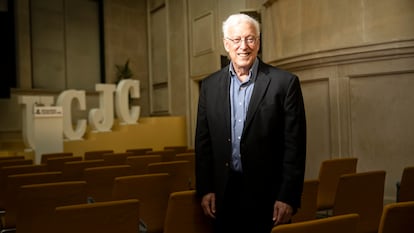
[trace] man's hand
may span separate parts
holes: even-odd
[[[293,208],[289,205],[285,203],[280,201],[276,201],[274,205],[274,209],[273,216],[274,225],[282,224],[287,223],[291,220],[292,215],[293,211]]]
[[[213,193],[207,193],[209,194],[204,195],[201,202],[202,209],[203,207],[204,214],[212,218],[215,218],[215,210],[216,212],[215,203],[215,194]]]

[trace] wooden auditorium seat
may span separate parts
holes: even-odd
[[[142,220],[148,227],[148,233],[162,233],[163,228],[170,190],[169,188],[170,184],[170,176],[166,173],[155,173],[151,174],[128,176],[115,178],[115,181],[113,193],[113,198],[117,200],[128,199],[138,199],[140,202],[140,210],[139,215]]]
[[[303,221],[312,220],[316,218],[317,208],[317,194],[319,181],[317,180],[305,180],[304,182],[302,195],[301,206],[293,217],[291,222],[299,222]]]
[[[24,159],[25,159],[25,156],[21,155],[10,155],[6,156],[0,156],[0,161],[9,160]]]
[[[146,174],[147,172],[147,165],[151,163],[161,162],[162,160],[161,155],[133,155],[135,156],[131,156],[127,157],[127,161],[126,164],[131,166],[132,169],[134,174]]]
[[[188,148],[187,146],[164,146],[164,148],[162,149],[167,150],[173,150],[177,153],[183,153],[187,152]]]
[[[183,153],[177,153],[175,157],[175,160],[186,160],[193,164],[195,164],[195,153],[193,152],[185,152]]]
[[[52,233],[50,226],[50,221],[53,221],[54,212],[56,207],[66,205],[81,204],[86,203],[87,199],[86,190],[86,181],[70,181],[68,182],[61,182],[40,184],[24,185],[20,188],[18,197],[17,208],[17,223],[16,228],[17,232],[44,233]]]
[[[112,200],[112,192],[114,184],[114,178],[122,176],[127,176],[132,174],[132,168],[128,165],[115,165],[113,166],[96,167],[88,168],[84,169],[84,174],[83,178],[87,183],[87,195],[95,201],[97,202],[102,201],[108,201]]]
[[[339,178],[342,174],[354,173],[356,172],[357,164],[358,159],[354,157],[350,158],[338,158],[326,160],[322,162],[320,167],[318,179],[319,181],[318,189],[317,206],[317,210],[329,210],[333,208],[334,200]]]
[[[405,167],[402,174],[401,180],[399,186],[397,201],[400,202],[410,201],[414,201],[414,166],[409,166],[411,167]]]
[[[284,224],[273,227],[271,233],[357,233],[357,226],[359,219],[358,214],[347,214],[345,215],[332,216],[328,217],[319,219],[305,221],[294,223],[288,224]]]
[[[166,149],[164,150],[159,150],[147,151],[146,154],[149,155],[161,155],[162,161],[167,162],[167,161],[171,161],[175,160],[175,156],[176,154],[175,150],[170,149]]]
[[[188,191],[183,191],[171,193],[169,198],[164,225],[164,229],[163,233],[213,233],[213,224],[211,219],[205,215],[200,204],[200,199],[196,197],[196,190],[190,190]]]
[[[147,151],[151,151],[154,149],[150,148],[129,148],[131,149],[126,149],[126,152],[129,152],[134,154],[135,155],[145,155]]]
[[[190,167],[191,171],[192,169],[191,182],[190,186],[191,185],[190,189],[195,189],[196,185],[195,172],[195,153],[193,152],[184,152],[186,153],[182,153],[176,154],[175,159],[175,160],[180,161],[180,160],[189,161],[190,163],[191,169]]]
[[[107,166],[112,165],[124,165],[126,164],[127,158],[128,156],[132,156],[134,154],[131,152],[127,152],[123,153],[117,153],[103,154],[103,159],[105,162]]]
[[[47,160],[51,158],[68,157],[73,156],[73,153],[71,152],[58,152],[56,153],[46,153],[41,155],[41,164],[46,164]]]
[[[194,170],[189,161],[172,161],[168,162],[149,163],[147,169],[149,173],[167,173],[170,175],[171,185],[170,191],[173,192],[189,190],[192,188],[192,179],[194,174]]]
[[[121,200],[101,202],[86,204],[81,204],[57,207],[55,213],[53,228],[51,232],[56,233],[112,233],[116,232],[129,233],[138,233],[139,211],[139,201],[135,199],[129,200]]]
[[[62,171],[65,162],[76,161],[82,161],[83,158],[80,156],[66,156],[64,157],[57,157],[49,158],[46,160],[46,164],[48,169],[48,171]]]
[[[70,180],[74,181],[75,180],[83,180],[83,177],[84,169],[94,167],[105,166],[105,163],[103,159],[99,159],[101,160],[87,160],[77,161],[65,162],[63,166],[62,171],[63,179],[68,181]]]
[[[368,172],[364,172],[342,175],[339,180],[333,209],[333,215],[340,215],[352,213],[356,213],[360,216],[357,232],[360,233],[375,233],[378,231],[378,227],[383,209],[383,202],[386,171],[370,171]]]
[[[13,160],[4,160],[0,161],[0,168],[8,166],[23,165],[29,165],[34,164],[32,159],[15,159]]]
[[[0,210],[4,211],[5,207],[5,191],[7,188],[7,177],[10,175],[22,174],[26,173],[47,172],[47,166],[44,164],[37,165],[33,164],[29,164],[31,165],[22,165],[8,166],[0,168],[0,191],[1,189],[0,193]]]
[[[84,154],[84,160],[90,160],[103,159],[103,154],[107,154],[114,153],[114,151],[112,150],[92,150],[90,151],[85,151]]]
[[[5,195],[5,213],[3,221],[3,225],[5,229],[14,229],[16,226],[17,202],[18,200],[19,190],[21,186],[31,184],[36,184],[53,182],[57,182],[61,181],[62,177],[62,172],[40,172],[38,173],[29,173],[13,175],[9,175],[7,178],[7,187]]]
[[[414,201],[407,201],[403,202],[393,203],[385,205],[383,211],[382,216],[380,222],[379,229],[378,233],[412,233],[414,230]]]

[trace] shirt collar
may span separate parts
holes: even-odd
[[[254,82],[256,80],[257,76],[258,65],[259,63],[258,58],[256,58],[252,66],[249,71],[249,80],[253,81]],[[237,77],[237,75],[235,71],[234,70],[233,64],[234,63],[230,62],[229,69],[229,73],[231,77]]]

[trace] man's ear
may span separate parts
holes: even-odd
[[[227,40],[225,39],[223,39],[223,44],[226,51],[227,52],[229,52],[229,45]]]

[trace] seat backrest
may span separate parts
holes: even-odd
[[[110,166],[87,168],[84,171],[84,179],[87,183],[87,193],[88,197],[92,197],[96,201],[108,201],[112,200],[112,193],[114,182],[115,177],[126,176],[133,174],[131,168],[129,165],[113,165],[115,166]]]
[[[0,209],[5,209],[5,191],[7,188],[7,177],[10,175],[40,172],[46,172],[47,170],[47,166],[43,164],[39,165],[32,164],[28,165],[21,165],[9,166],[0,168],[0,191],[1,189],[0,193]]]
[[[305,180],[304,182],[302,196],[301,202],[301,206],[293,217],[291,222],[299,222],[303,221],[312,220],[316,218],[317,206],[317,194],[319,181],[317,180]]]
[[[162,232],[170,191],[169,185],[170,181],[168,173],[160,173],[156,174],[151,174],[128,176],[115,178],[113,194],[114,199],[118,200],[125,199],[138,199],[140,202],[140,218],[144,221],[148,228],[148,232]]]
[[[9,160],[24,159],[25,159],[25,156],[21,155],[10,155],[6,156],[0,156],[0,161]]]
[[[103,159],[103,154],[107,154],[115,152],[112,150],[91,150],[93,151],[88,151],[84,152],[84,160],[90,160]]]
[[[63,157],[58,157],[48,158],[46,161],[48,171],[62,171],[65,162],[74,161],[81,161],[83,158],[80,156],[65,156]]]
[[[127,157],[127,161],[126,163],[131,166],[134,174],[146,174],[147,172],[147,165],[151,163],[161,162],[162,160],[161,155],[138,155],[134,156],[129,156]]]
[[[5,228],[12,228],[16,226],[17,199],[20,187],[24,185],[33,184],[37,184],[53,182],[60,182],[62,178],[62,172],[41,172],[37,173],[31,173],[12,175],[7,176],[7,186],[5,198],[5,207],[6,211],[4,217],[5,224]]]
[[[203,212],[201,205],[200,206],[201,200],[196,197],[196,190],[190,190],[188,191],[183,191],[171,193],[169,198],[165,221],[164,226],[164,233],[195,233],[193,232],[202,233],[213,233],[213,227],[211,219],[206,216]]]
[[[339,181],[334,204],[333,215],[339,215],[351,213],[355,213],[359,214],[360,218],[358,226],[358,232],[377,232],[383,208],[384,190],[386,171],[368,171],[370,172],[365,172],[350,174],[346,174],[341,176]]]
[[[190,190],[192,186],[191,184],[191,180],[193,176],[194,172],[189,161],[171,161],[169,162],[164,162],[152,163],[148,164],[148,173],[168,173],[171,178],[171,192]]]
[[[195,169],[195,153],[193,152],[185,152],[187,153],[182,153],[176,154],[175,159],[176,160],[178,161],[181,160],[189,161],[190,163],[190,168],[192,172],[190,183],[190,189],[195,189],[196,187]]]
[[[122,232],[123,233],[135,233],[139,232],[138,228],[139,216],[139,201],[135,199],[130,200],[123,200],[100,202],[88,204],[81,204],[57,207],[56,209],[54,218],[55,222],[53,232],[66,233],[89,233],[93,232],[106,233]]]
[[[405,167],[403,171],[400,183],[400,185],[398,193],[398,199],[397,197],[398,202],[413,201],[414,201],[414,166],[409,166],[411,167]]]
[[[414,201],[403,202],[393,203],[385,205],[379,226],[378,233],[412,233],[414,229],[413,230],[414,224]]]
[[[53,221],[54,212],[56,207],[66,205],[81,204],[86,203],[87,198],[86,193],[86,181],[72,181],[70,182],[61,182],[41,184],[25,185],[21,186],[18,197],[17,208],[17,231],[20,232],[43,233],[53,233],[50,228],[50,221]]]
[[[357,233],[357,225],[360,217],[356,214],[347,214],[345,215],[333,216],[324,218],[306,221],[288,224],[279,225],[272,228],[271,233]]]
[[[165,147],[162,149],[166,150],[173,150],[177,153],[182,153],[187,152],[188,147],[186,146],[164,146]]]
[[[151,151],[154,149],[150,148],[129,148],[131,149],[126,149],[126,152],[130,152],[134,154],[135,155],[145,155],[147,151]]]
[[[101,160],[89,160],[75,161],[65,162],[62,169],[63,177],[64,180],[81,180],[83,179],[83,175],[84,169],[94,167],[104,166],[105,164],[104,159],[99,159]]]
[[[320,167],[318,180],[319,180],[318,192],[317,203],[318,210],[332,209],[334,202],[335,194],[340,176],[344,174],[352,173],[356,172],[357,163],[358,159],[354,157],[350,158],[338,158],[326,160],[322,162]]]
[[[71,152],[59,152],[55,153],[46,153],[41,155],[41,164],[46,164],[48,159],[52,158],[56,158],[63,157],[73,156],[73,153]]]
[[[190,163],[194,165],[195,163],[195,153],[193,152],[189,152],[185,153],[180,153],[176,154],[175,159],[176,160],[186,160],[190,162]]]
[[[176,151],[172,149],[165,149],[163,150],[159,150],[147,151],[146,154],[149,155],[161,155],[162,161],[168,162],[166,161],[171,161],[175,160]]]
[[[0,161],[0,168],[8,166],[23,165],[29,165],[33,164],[33,160],[31,159],[16,159],[12,160],[4,160]]]
[[[132,156],[134,154],[130,152],[127,152],[123,153],[117,153],[103,154],[103,158],[107,166],[108,165],[125,165],[127,160],[127,156]]]

